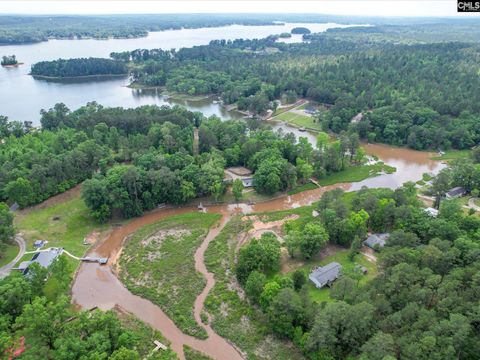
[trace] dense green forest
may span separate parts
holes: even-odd
[[[286,135],[274,132],[258,121],[222,121],[216,117],[206,118],[200,113],[194,113],[179,107],[144,106],[135,109],[105,108],[93,102],[73,112],[61,103],[41,114],[42,131],[20,128],[18,133],[14,133],[5,117],[2,130],[4,144],[0,149],[0,157],[3,167],[0,177],[0,199],[9,203],[18,203],[22,208],[42,201],[94,176],[92,180],[85,182],[83,192],[85,201],[99,219],[106,220],[115,209],[120,209],[125,217],[135,216],[162,203],[181,204],[195,197],[212,195],[216,198],[224,192],[223,171],[225,166],[245,165],[255,171],[255,187],[258,192],[271,194],[289,189],[315,175],[319,178],[363,162],[363,151],[358,151],[359,139],[356,133],[345,133],[335,142],[321,141],[315,150],[305,137],[298,140],[291,134]],[[198,129],[199,153],[193,154],[194,127]]]
[[[128,73],[127,66],[122,62],[110,59],[100,58],[81,58],[79,59],[69,59],[67,60],[61,59],[53,61],[44,61],[34,64],[31,69],[31,75],[35,76],[56,77],[62,78],[65,77],[91,76],[100,75],[125,75]]]
[[[344,274],[334,284],[330,294],[336,301],[318,304],[312,301],[305,286],[307,279],[302,269],[288,275],[274,274],[280,268],[280,245],[275,236],[269,233],[263,235],[261,241],[253,240],[240,251],[236,270],[238,278],[251,302],[257,305],[267,319],[267,327],[278,337],[290,340],[303,351],[308,359],[360,359],[364,360],[407,359],[476,359],[480,350],[480,333],[478,325],[479,259],[479,241],[480,219],[473,215],[464,215],[461,205],[457,200],[442,200],[438,217],[428,215],[417,200],[415,184],[409,183],[394,191],[387,189],[363,189],[353,194],[345,194],[339,189],[324,193],[317,206],[318,218],[304,217],[285,223],[287,247],[291,256],[307,259],[315,255],[328,243],[350,246],[352,259],[359,250],[367,231],[391,233],[386,246],[378,254],[379,275],[364,285],[360,285],[358,276]]]
[[[169,51],[161,50],[138,50],[122,53],[111,53],[112,58],[131,63],[134,82],[151,86],[164,86],[169,90],[192,94],[219,94],[226,104],[236,104],[239,109],[258,114],[277,107],[275,101],[285,94],[312,99],[317,102],[329,104],[329,111],[319,119],[325,131],[331,130],[337,133],[352,128],[364,139],[420,149],[437,148],[469,148],[479,142],[480,95],[475,89],[480,88],[479,63],[480,49],[476,43],[455,42],[396,44],[394,37],[387,41],[372,41],[368,38],[355,35],[376,35],[379,31],[376,27],[366,28],[354,28],[348,32],[336,32],[306,35],[308,43],[288,44],[277,42],[278,36],[257,40],[213,41],[208,45]],[[360,123],[351,124],[352,117],[363,111],[364,118]],[[338,34],[356,34],[351,38],[347,36],[338,37]]]
[[[119,316],[113,311],[104,312],[100,310],[88,311],[74,311],[68,296],[71,281],[69,265],[65,257],[60,257],[48,270],[35,264],[30,266],[28,278],[19,273],[14,273],[0,281],[0,353],[3,358],[9,358],[15,350],[24,349],[20,357],[24,359],[81,359],[138,360],[148,355],[151,351],[153,340],[162,339],[161,335],[137,320],[128,315]],[[149,359],[173,360],[177,358],[173,351],[169,350],[160,353],[152,354]]]

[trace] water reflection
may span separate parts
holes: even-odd
[[[266,26],[250,26],[234,25],[225,27],[173,30],[149,33],[147,37],[134,39],[86,40],[54,40],[33,44],[0,46],[0,55],[15,54],[24,65],[14,68],[0,68],[0,115],[6,115],[12,120],[31,121],[38,126],[40,109],[47,109],[62,101],[72,110],[93,101],[108,107],[123,107],[130,108],[148,104],[163,105],[176,103],[172,100],[167,101],[163,98],[144,91],[135,91],[126,87],[129,82],[127,78],[113,79],[83,79],[72,81],[35,80],[29,73],[32,64],[41,61],[63,58],[96,57],[108,57],[111,52],[129,51],[141,48],[150,49],[154,48],[171,49],[204,45],[215,39],[231,40],[241,38],[248,39],[259,38],[290,31],[293,27],[306,26],[314,32],[326,31],[328,28],[354,26],[330,23],[318,24],[304,24],[286,23],[286,24]],[[207,116],[214,115],[225,118],[231,118],[237,116],[226,112],[217,104],[199,104],[188,102],[184,104],[192,111],[203,111]],[[292,37],[294,41],[300,38]]]

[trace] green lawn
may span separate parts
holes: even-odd
[[[447,150],[444,155],[440,155],[432,157],[430,158],[433,160],[442,160],[446,161],[464,158],[469,158],[471,150]]]
[[[288,195],[293,195],[304,191],[313,190],[318,188],[318,186],[310,182],[307,183],[302,185],[298,185],[294,188],[292,190],[288,191]]]
[[[300,127],[304,127],[307,129],[311,129],[317,131],[322,131],[321,123],[314,122],[314,117],[307,116],[305,115],[301,115],[291,111],[288,111],[281,114],[277,116],[272,120],[278,120],[283,121],[294,124]]]
[[[12,244],[7,244],[3,250],[1,254],[0,261],[0,267],[5,265],[11,262],[17,255],[19,251],[19,248],[16,243]]]
[[[111,225],[98,223],[90,214],[89,210],[78,194],[72,198],[44,208],[37,208],[23,211],[15,216],[15,225],[18,231],[23,233],[27,244],[27,251],[33,250],[33,242],[36,240],[48,240],[48,247],[62,247],[77,256],[81,256],[88,250],[89,246],[83,245],[83,239],[93,231],[104,231]],[[69,262],[73,264],[72,270],[78,266],[79,262],[69,258]],[[26,254],[21,261],[30,259],[31,255]],[[57,216],[59,220],[54,220]]]
[[[304,270],[307,276],[314,266],[323,266],[335,261],[342,265],[342,274],[349,275],[357,275],[354,270],[356,264],[366,267],[368,271],[367,275],[362,275],[359,282],[360,287],[377,275],[377,268],[375,264],[369,261],[361,254],[356,255],[353,262],[349,260],[348,256],[349,250],[345,249],[339,251],[333,255],[320,260],[311,260],[305,263],[300,269]],[[308,290],[313,300],[319,303],[327,301],[334,301],[330,297],[330,288],[326,287],[321,289],[317,289],[312,282],[308,279]]]
[[[356,182],[361,181],[369,177],[374,176],[383,171],[387,173],[393,173],[397,170],[395,168],[385,164],[379,163],[373,165],[369,165],[351,166],[344,170],[327,176],[328,177],[323,178],[318,181],[322,186],[332,185],[338,183],[352,182]]]
[[[195,270],[193,255],[202,242],[210,227],[214,225],[220,218],[219,214],[204,214],[196,212],[172,217],[144,227],[135,232],[126,242],[120,260],[120,277],[122,281],[130,291],[151,301],[160,306],[182,331],[190,335],[202,338],[208,337],[205,330],[196,323],[193,313],[194,301],[205,285],[205,278]]]

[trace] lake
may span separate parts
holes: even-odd
[[[216,115],[226,119],[236,116],[227,112],[218,105],[209,101],[191,102],[182,101],[178,102],[166,98],[157,92],[149,90],[134,90],[126,87],[129,83],[128,77],[96,80],[54,81],[36,80],[28,74],[33,63],[46,60],[55,60],[59,58],[108,57],[111,52],[129,51],[141,48],[149,49],[156,48],[168,49],[206,45],[212,40],[219,39],[231,40],[242,38],[248,39],[261,38],[290,31],[294,27],[302,26],[307,27],[313,32],[323,32],[330,28],[340,28],[357,25],[344,25],[332,23],[313,24],[287,23],[282,25],[256,26],[230,25],[232,26],[193,29],[171,30],[150,33],[147,37],[131,39],[85,40],[53,40],[35,44],[0,46],[0,56],[16,54],[18,60],[25,64],[15,68],[0,68],[0,115],[6,115],[11,120],[32,121],[35,126],[39,124],[39,110],[53,107],[55,103],[64,102],[72,111],[92,100],[109,107],[121,106],[126,107],[135,107],[148,104],[165,105],[182,104],[194,111],[201,111],[207,116]],[[302,41],[301,35],[293,35],[287,42],[297,42]]]

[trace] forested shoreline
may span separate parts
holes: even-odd
[[[305,97],[321,103],[329,104],[329,111],[320,120],[325,131],[330,130],[337,133],[352,128],[364,139],[417,149],[457,148],[462,149],[471,147],[480,141],[480,132],[475,124],[479,121],[480,112],[478,94],[474,89],[480,86],[477,58],[480,53],[476,45],[465,43],[439,43],[404,45],[333,38],[322,34],[307,35],[309,42],[300,44],[286,44],[277,42],[275,36],[260,40],[211,41],[210,45],[170,52],[161,50],[140,50],[124,53],[112,53],[112,58],[130,62],[135,65],[132,74],[135,82],[152,86],[166,86],[167,90],[176,91],[194,95],[214,93],[220,95],[225,104],[236,104],[239,109],[261,114],[276,108],[275,100],[289,93],[296,97]],[[352,118],[361,111],[365,118],[360,123],[352,123]],[[375,30],[361,28],[362,33]],[[465,98],[464,92],[472,94]]]
[[[329,110],[317,119],[324,131],[356,131],[362,139],[421,150],[430,149],[468,149],[480,142],[480,130],[477,125],[480,115],[480,100],[478,90],[480,84],[478,60],[480,51],[476,43],[456,42],[440,42],[397,44],[391,32],[380,31],[375,27],[359,27],[319,34],[304,34],[308,42],[289,44],[278,42],[279,36],[272,36],[258,40],[211,41],[209,45],[173,50],[139,50],[110,54],[117,67],[121,63],[129,67],[134,85],[163,87],[168,91],[194,95],[218,94],[224,104],[263,117],[268,110],[275,111],[279,100],[305,98],[327,106]],[[82,76],[94,72],[98,74],[109,72],[101,69],[103,61],[91,59],[88,67],[74,66],[80,59],[69,59],[64,63],[76,69],[72,74]],[[43,75],[58,75],[55,62],[45,62]],[[362,122],[351,121],[358,113],[362,113]],[[380,41],[376,38],[379,34],[389,40]]]
[[[6,15],[0,16],[0,45],[24,44],[35,43],[52,39],[82,39],[135,38],[147,36],[149,32],[168,30],[192,29],[210,27],[219,27],[233,25],[250,25],[254,26],[269,25],[276,25],[278,21],[304,23],[320,23],[335,22],[345,24],[351,23],[351,18],[343,16],[312,14],[247,14],[213,13],[215,14],[162,14],[148,15],[144,14],[130,15],[110,15],[84,16],[66,15],[44,16],[26,16]],[[361,18],[357,21],[381,21],[381,19]]]
[[[354,133],[343,133],[337,141],[329,142],[326,134],[320,137],[316,149],[303,137],[298,142],[294,135],[273,132],[269,127],[254,119],[248,122],[236,120],[223,122],[215,117],[206,118],[200,113],[194,113],[179,107],[144,106],[134,109],[104,108],[94,102],[72,112],[62,103],[47,111],[42,111],[41,130],[25,128],[15,122],[15,127],[4,117],[2,131],[4,143],[0,150],[0,160],[4,165],[0,180],[0,199],[10,204],[17,203],[21,208],[39,203],[88,179],[83,186],[84,199],[97,218],[106,221],[115,209],[120,209],[125,217],[137,216],[162,203],[182,204],[196,197],[211,196],[216,199],[225,192],[226,186],[223,181],[225,166],[248,166],[254,173],[254,187],[259,193],[272,194],[290,189],[309,180],[312,175],[318,178],[361,164],[364,160],[364,152],[359,149],[359,137]],[[194,128],[198,128],[199,142],[198,153],[193,153]]]

